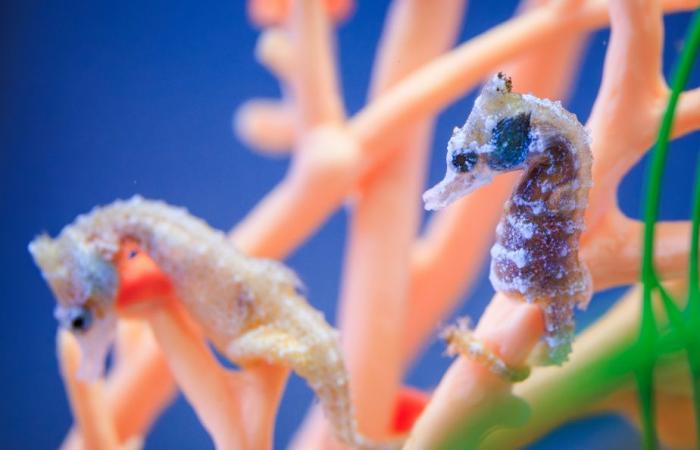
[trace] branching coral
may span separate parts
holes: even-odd
[[[396,406],[408,393],[400,384],[408,363],[476,275],[488,247],[488,239],[469,238],[491,236],[514,179],[506,177],[460,201],[432,218],[425,235],[418,236],[421,194],[434,115],[498,69],[506,68],[518,91],[552,99],[563,97],[585,33],[610,21],[612,31],[601,88],[587,125],[592,136],[593,180],[580,254],[590,269],[594,290],[636,282],[642,245],[640,223],[622,216],[614,198],[620,180],[651,144],[669,94],[661,73],[662,12],[693,8],[696,2],[679,0],[526,2],[519,16],[449,51],[465,8],[462,0],[447,0],[438,8],[419,0],[398,0],[391,7],[375,66],[370,103],[352,118],[345,115],[336,72],[331,19],[349,11],[346,2],[292,1],[251,1],[251,16],[264,27],[257,50],[258,59],[279,78],[285,97],[282,101],[252,100],[238,111],[235,130],[253,147],[272,152],[293,151],[288,175],[229,235],[235,245],[250,256],[282,259],[299,245],[346,199],[351,199],[348,251],[340,307],[340,329],[359,430],[375,440],[387,440],[410,430],[392,428]],[[118,359],[105,384],[87,385],[72,376],[76,350],[69,336],[58,339],[65,378],[80,430],[71,432],[65,448],[112,448],[137,443],[172,392],[176,378],[220,448],[269,448],[277,402],[288,371],[273,365],[253,365],[231,375],[220,368],[204,344],[199,327],[180,308],[154,298],[148,267],[135,267],[133,262],[120,267],[120,277],[133,272],[134,297],[148,312],[147,321],[159,346],[142,323],[119,328]],[[455,424],[472,419],[476,424],[485,401],[510,397],[511,385],[478,362],[459,357],[444,377],[410,433],[406,448],[436,448]],[[540,308],[497,294],[479,321],[474,334],[511,367],[520,367],[544,331]],[[655,264],[660,280],[677,279],[687,272],[689,223],[658,223]],[[292,448],[337,448],[320,413],[312,411]],[[692,132],[700,126],[699,92],[690,90],[681,96],[673,136]],[[576,370],[575,362],[587,355],[574,344],[571,364],[547,373]],[[515,393],[530,401],[527,386],[539,378],[538,372]],[[244,418],[239,411],[246,406],[260,414]],[[143,391],[149,380],[157,380],[158,389]],[[196,376],[204,366],[209,375],[205,383]],[[564,387],[567,378],[553,374],[553,381]],[[556,37],[554,51],[542,47]],[[543,419],[538,427],[554,426]],[[481,221],[466,220],[478,214]]]

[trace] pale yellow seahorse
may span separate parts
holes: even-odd
[[[160,202],[136,197],[95,209],[64,228],[58,237],[53,239],[46,235],[39,236],[28,247],[57,300],[55,315],[61,325],[72,331],[81,345],[83,357],[78,375],[87,379],[99,376],[116,331],[115,297],[119,288],[115,259],[121,243],[126,239],[135,240],[171,280],[177,296],[193,319],[197,321],[218,350],[236,363],[258,360],[287,365],[307,381],[318,397],[337,438],[351,447],[372,448],[377,446],[358,434],[349,393],[348,378],[336,331],[304,298],[299,280],[293,271],[277,261],[250,258],[235,249],[224,233],[215,230],[186,211]]]

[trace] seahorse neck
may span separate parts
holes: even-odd
[[[178,276],[176,265],[189,265],[207,260],[206,257],[199,258],[197,255],[212,257],[214,262],[229,253],[236,253],[233,248],[228,253],[226,246],[221,245],[225,240],[223,234],[210,228],[206,223],[189,215],[184,209],[172,207],[160,202],[144,200],[138,196],[129,200],[117,202],[107,207],[99,208],[88,214],[79,218],[71,228],[76,231],[83,234],[107,257],[116,252],[122,239],[131,238],[137,241],[142,247],[168,275]]]
[[[586,206],[589,181],[588,148],[577,148],[566,136],[549,126],[542,126],[534,130],[536,140],[533,144],[538,148],[527,158],[524,172],[504,208],[504,213],[497,228],[496,241],[492,250],[492,282],[498,290],[524,296],[529,301],[556,296],[572,296],[573,292],[569,292],[572,281],[571,277],[579,271],[578,244],[583,225],[583,216]]]
[[[521,207],[530,202],[530,208],[519,208],[523,214],[530,213],[534,215],[557,211],[573,216],[582,216],[585,209],[590,176],[589,167],[585,161],[587,149],[577,149],[571,141],[551,128],[535,129],[536,141],[533,145],[536,149],[529,156],[526,161],[523,173],[511,196],[511,203],[521,201]]]

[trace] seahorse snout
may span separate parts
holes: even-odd
[[[443,180],[428,190],[423,195],[426,210],[435,210],[442,209],[463,196],[491,182],[493,176],[493,172],[485,166],[479,165],[477,169],[468,173],[460,174],[448,170]]]

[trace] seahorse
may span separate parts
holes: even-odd
[[[251,258],[236,250],[224,233],[215,230],[183,209],[173,207],[161,202],[146,200],[138,196],[126,201],[118,201],[79,217],[53,240],[47,235],[38,236],[28,247],[57,300],[55,315],[61,325],[74,333],[82,349],[83,356],[78,375],[86,380],[98,377],[114,338],[118,319],[114,301],[119,288],[119,278],[115,264],[116,255],[125,239],[134,240],[172,281],[176,296],[220,352],[241,365],[257,359],[287,365],[307,381],[319,400],[338,440],[355,448],[378,448],[378,444],[372,443],[357,432],[349,391],[348,378],[336,331],[305,299],[300,280],[293,271],[277,261]]]
[[[490,181],[495,174],[522,169],[523,174],[505,205],[503,215],[497,226],[495,242],[491,250],[490,280],[494,289],[514,298],[542,305],[545,321],[544,342],[547,350],[543,364],[559,364],[565,361],[570,351],[574,329],[573,314],[575,305],[585,308],[591,296],[591,282],[589,273],[578,252],[588,194],[591,184],[591,164],[590,137],[575,115],[565,110],[560,103],[512,91],[512,81],[500,72],[485,84],[464,126],[455,129],[447,147],[447,171],[443,180],[424,193],[425,208],[429,210],[442,208]]]

